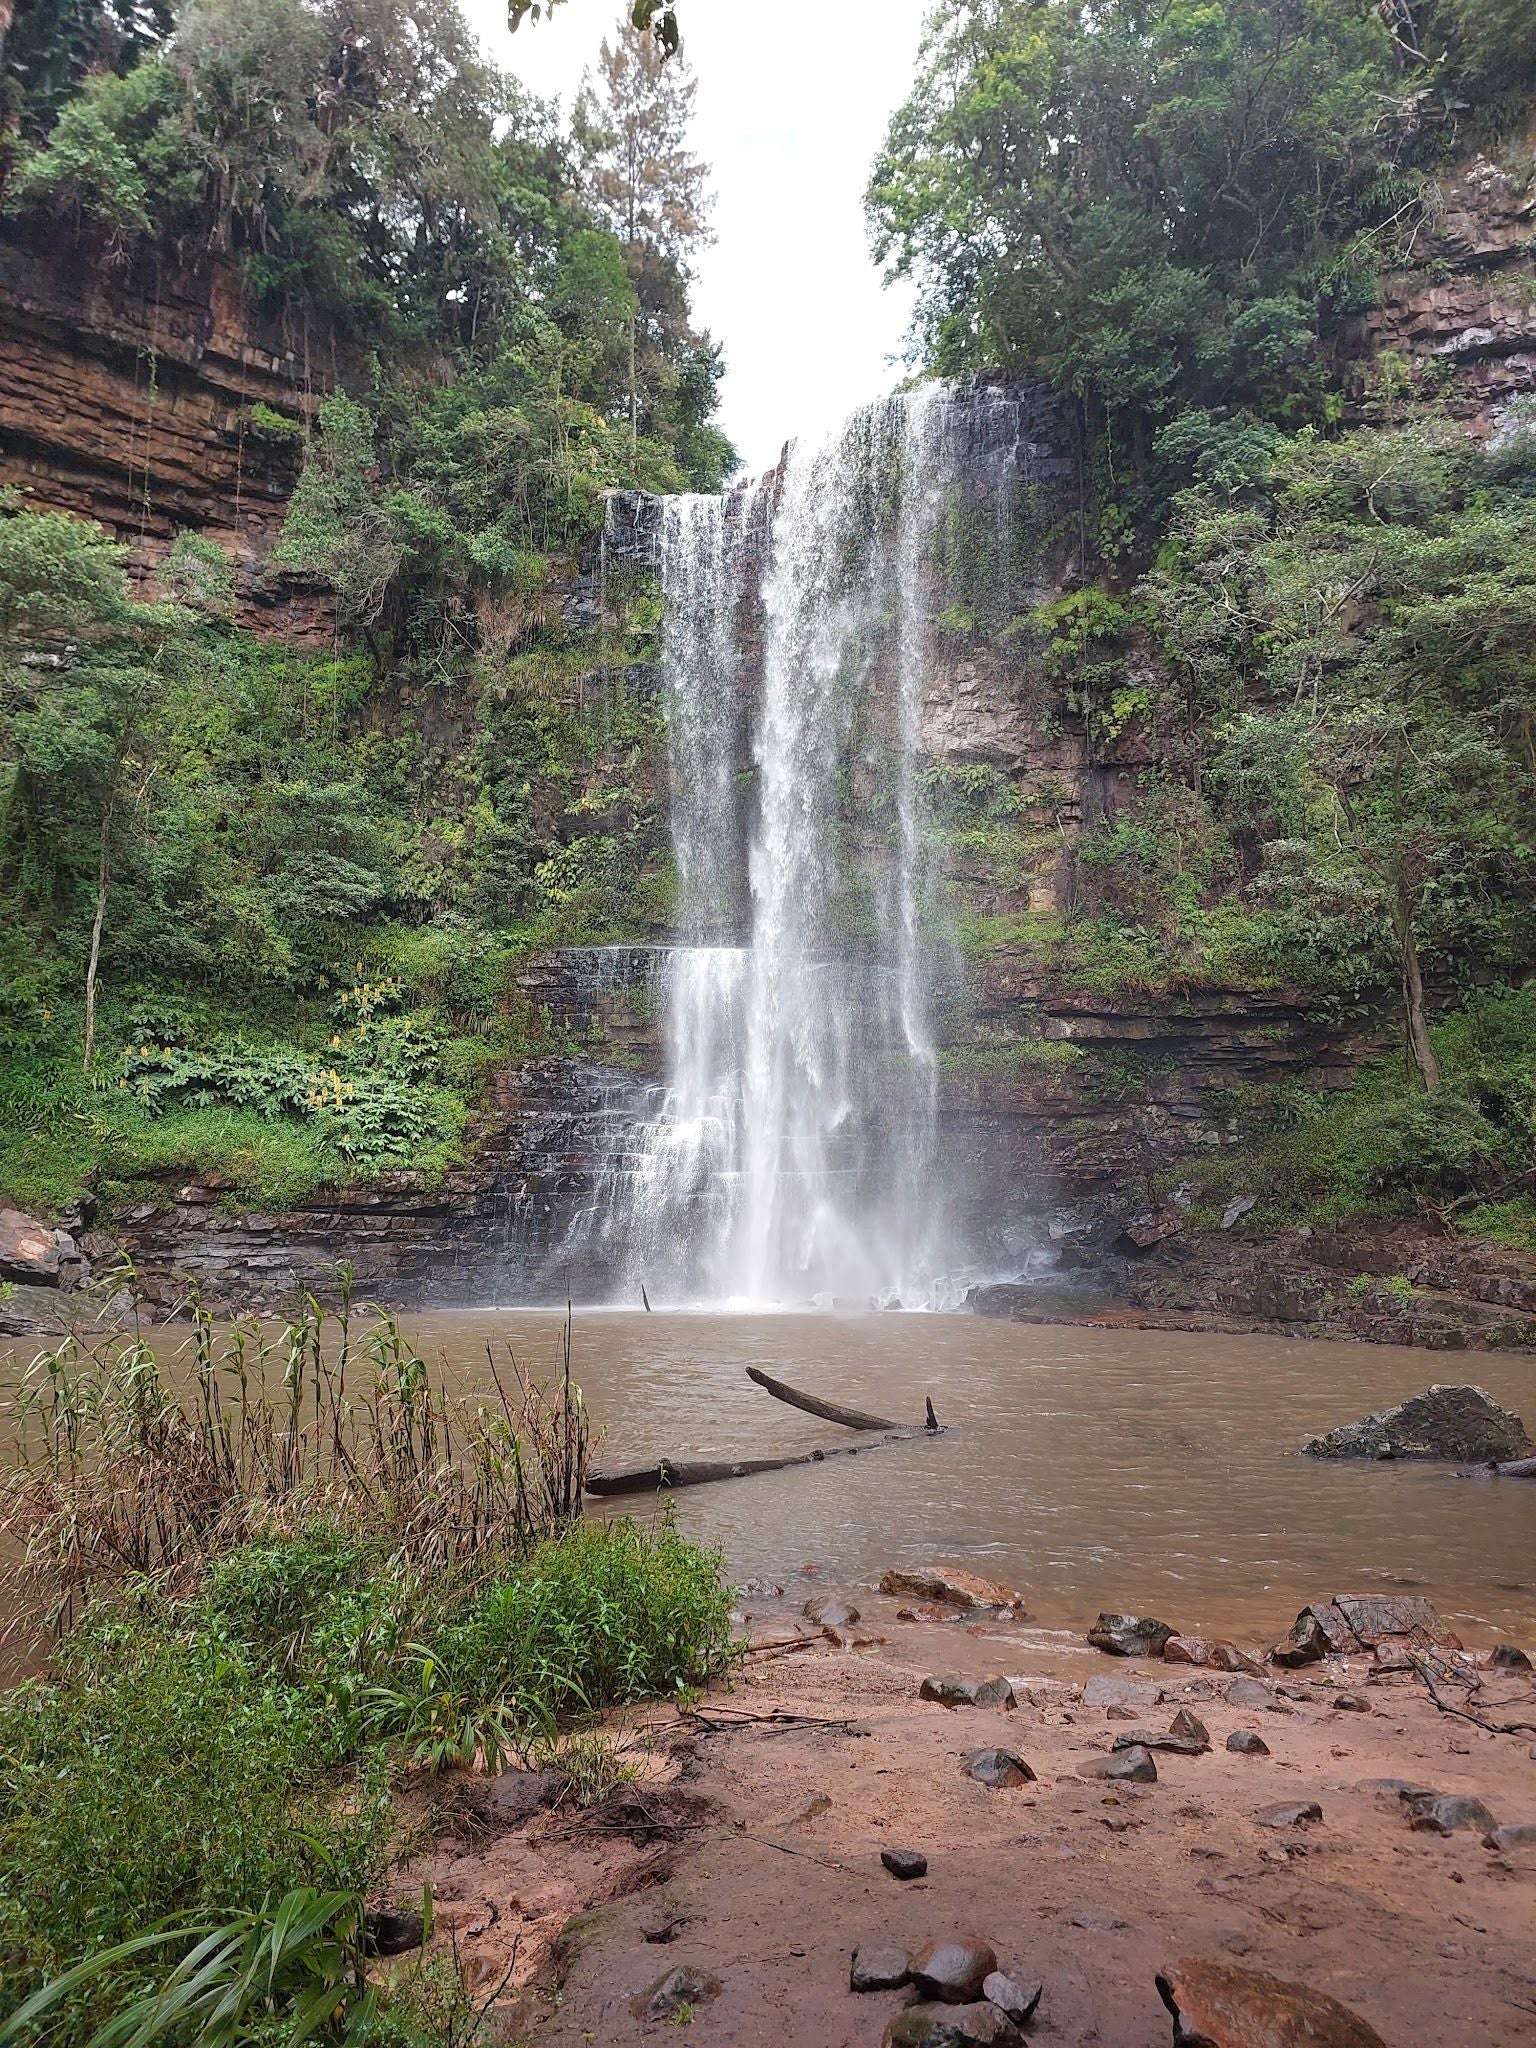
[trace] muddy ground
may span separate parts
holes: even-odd
[[[1335,1995],[1396,2047],[1481,2048],[1536,2039],[1536,1846],[1493,1851],[1476,1831],[1422,1832],[1386,1778],[1479,1797],[1501,1823],[1536,1822],[1536,1731],[1493,1735],[1438,1709],[1415,1673],[1376,1674],[1362,1657],[1270,1676],[1291,1693],[1270,1707],[1229,1703],[1231,1676],[1158,1661],[1114,1658],[1021,1621],[898,1619],[900,1599],[854,1593],[862,1618],[837,1641],[816,1633],[794,1649],[811,1578],[746,1603],[756,1653],[695,1708],[646,1709],[613,1726],[635,1780],[595,1807],[516,1811],[538,1788],[525,1779],[459,1780],[421,1809],[426,1849],[405,1872],[404,1888],[430,1879],[438,1904],[434,1943],[455,1948],[509,2043],[604,2044],[677,2037],[741,2048],[875,2048],[908,1994],[850,1992],[850,1958],[862,1940],[879,1938],[912,1948],[952,1932],[981,1935],[1016,1975],[1045,1982],[1030,2040],[1141,2048],[1173,2038],[1154,1976],[1172,1958],[1192,1954],[1277,1973]],[[1158,1754],[1156,1783],[1117,1785],[1082,1778],[1078,1768],[1135,1727],[1163,1731],[1182,1704],[1208,1725],[1213,1748],[1200,1756]],[[950,1708],[917,1698],[926,1674],[1009,1675],[1025,1704]],[[677,1965],[707,1971],[723,1988],[670,2017],[637,2017],[633,2002]],[[1487,1673],[1474,1705],[1483,1720],[1536,1722],[1531,1675]],[[991,1745],[1017,1751],[1036,1780],[992,1791],[965,1775],[965,1758]],[[1161,1692],[1129,1705],[1085,1705],[1078,1689],[1107,1676]],[[927,1877],[900,1883],[881,1866],[882,1849],[922,1850]],[[1322,1820],[1272,1827],[1255,1817],[1277,1802],[1318,1802]],[[1259,1733],[1270,1755],[1231,1754],[1224,1742],[1238,1728]]]

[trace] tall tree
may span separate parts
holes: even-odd
[[[632,444],[638,436],[638,333],[642,316],[655,339],[674,338],[691,251],[707,237],[707,167],[690,153],[687,138],[697,89],[691,74],[680,60],[667,61],[666,51],[650,34],[621,18],[614,39],[602,44],[596,80],[588,72],[574,111],[573,128],[581,165],[584,197],[620,239],[635,296],[629,335],[628,412]]]

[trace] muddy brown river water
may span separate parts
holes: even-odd
[[[1019,1587],[1043,1624],[1079,1627],[1102,1606],[1152,1611],[1187,1632],[1278,1634],[1303,1600],[1357,1588],[1423,1587],[1474,1642],[1498,1634],[1536,1638],[1536,1484],[1460,1477],[1444,1466],[1328,1464],[1296,1455],[1304,1437],[1444,1379],[1468,1379],[1536,1421],[1536,1360],[1498,1354],[1456,1357],[1389,1347],[995,1322],[968,1316],[578,1312],[572,1366],[604,1437],[599,1463],[628,1465],[661,1456],[763,1456],[855,1441],[849,1433],[773,1402],[745,1377],[749,1364],[851,1405],[918,1422],[931,1395],[946,1434],[676,1494],[682,1528],[724,1548],[735,1575],[784,1578],[813,1563],[827,1583],[871,1583],[887,1565],[932,1559],[962,1564]],[[485,1345],[507,1346],[539,1370],[555,1362],[561,1318],[545,1311],[486,1311],[408,1315],[403,1325],[426,1356],[442,1355],[461,1384],[488,1383]],[[167,1353],[180,1338],[166,1329],[158,1342]]]
[[[871,1582],[889,1564],[933,1558],[963,1564],[1018,1586],[1043,1623],[1080,1624],[1103,1606],[1149,1609],[1188,1631],[1279,1631],[1303,1599],[1361,1586],[1421,1585],[1476,1638],[1497,1632],[1536,1635],[1536,1485],[1461,1478],[1445,1467],[1325,1463],[1295,1454],[1305,1436],[1444,1379],[1471,1379],[1530,1419],[1536,1409],[1536,1361],[1493,1354],[1461,1359],[1390,1347],[1002,1323],[965,1315],[744,1315],[583,1312],[575,1319],[574,1370],[605,1437],[599,1462],[633,1464],[659,1456],[759,1456],[850,1441],[849,1433],[773,1402],[745,1377],[756,1364],[807,1390],[894,1417],[919,1420],[931,1394],[946,1435],[677,1494],[682,1527],[724,1547],[736,1574],[783,1577],[812,1562],[830,1582]],[[539,1365],[555,1357],[559,1320],[546,1314],[489,1312],[408,1317],[414,1339],[473,1380],[490,1339]]]

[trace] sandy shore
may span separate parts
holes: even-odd
[[[1230,1702],[1231,1676],[1152,1660],[1115,1658],[1021,1622],[899,1620],[900,1600],[857,1592],[860,1621],[836,1640],[762,1650],[696,1711],[647,1710],[618,1730],[638,1779],[596,1809],[519,1812],[523,1781],[462,1781],[421,1817],[429,1846],[408,1875],[434,1884],[438,1942],[452,1942],[487,1997],[503,1986],[507,2041],[620,2044],[652,2034],[750,2048],[872,2048],[911,1994],[851,1992],[850,1959],[863,1941],[920,1946],[958,1932],[982,1937],[1017,1977],[1045,1985],[1028,2039],[1138,2048],[1173,2037],[1154,1979],[1170,1959],[1194,1955],[1295,1979],[1344,2001],[1390,2043],[1462,2048],[1536,2040],[1536,1846],[1492,1850],[1477,1829],[1420,1830],[1389,1778],[1481,1799],[1499,1823],[1536,1822],[1536,1735],[1493,1735],[1438,1710],[1415,1674],[1376,1674],[1363,1657],[1274,1674],[1274,1705]],[[1079,1772],[1135,1728],[1164,1732],[1182,1705],[1209,1728],[1208,1754],[1156,1754],[1156,1783],[1107,1784]],[[917,1697],[925,1675],[1009,1676],[1020,1705],[946,1707]],[[794,1635],[811,1579],[748,1603],[752,1639],[773,1646]],[[1536,1721],[1530,1674],[1487,1674],[1477,1705],[1484,1719]],[[1011,1789],[991,1790],[966,1775],[966,1758],[991,1746],[1016,1751],[1036,1777]],[[677,2014],[644,2016],[646,1990],[677,1967],[718,1980]],[[927,1876],[899,1883],[879,1860],[889,1847],[926,1854]],[[1146,1688],[1131,1703],[1084,1703],[1090,1679]],[[1317,1803],[1322,1819],[1268,1826],[1265,1808]],[[1269,1755],[1228,1752],[1235,1730],[1258,1733]]]

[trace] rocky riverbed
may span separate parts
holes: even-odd
[[[514,2037],[569,2045],[671,2035],[747,2048],[1033,2040],[1131,2048],[1173,2038],[1261,2048],[1302,2040],[1335,2048],[1482,2048],[1536,2038],[1536,1685],[1516,1646],[1457,1652],[1418,1604],[1312,1602],[1349,1619],[1347,1651],[1322,1646],[1313,1662],[1276,1667],[1261,1643],[1174,1645],[1161,1656],[1118,1655],[989,1605],[954,1606],[909,1592],[828,1589],[812,1568],[741,1591],[750,1649],[738,1677],[695,1705],[637,1712],[614,1730],[635,1779],[587,1811],[545,1807],[550,1788],[527,1774],[462,1781],[423,1818],[426,1844],[403,1883],[434,1887],[437,1942],[453,1942],[487,1996],[503,1985]]]

